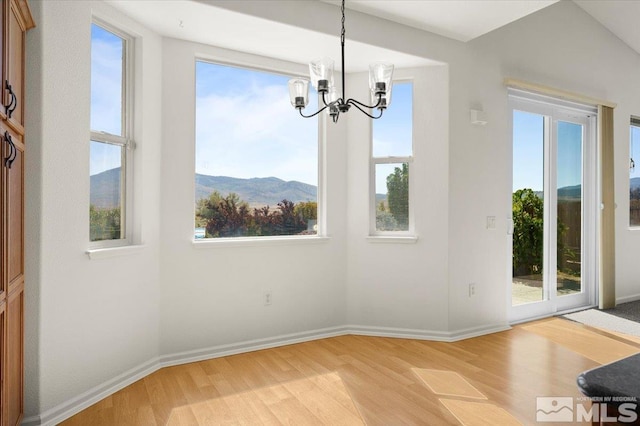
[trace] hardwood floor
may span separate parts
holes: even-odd
[[[640,351],[640,342],[565,320],[555,318],[517,326],[512,330],[453,343],[355,336],[344,336],[221,358],[162,369],[110,396],[64,422],[63,426],[88,425],[252,425],[256,424],[399,425],[536,425],[536,397],[553,396],[581,397],[574,380],[580,372]]]

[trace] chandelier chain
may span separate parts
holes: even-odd
[[[342,14],[342,18],[341,22],[342,26],[341,35],[341,43],[344,44],[345,42],[345,1],[343,0],[342,3],[341,10]]]

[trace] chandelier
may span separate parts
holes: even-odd
[[[342,29],[340,38],[341,44],[341,55],[342,65],[341,69],[342,97],[338,97],[338,92],[333,80],[334,60],[327,58],[320,58],[309,63],[310,79],[299,78],[291,79],[288,84],[291,103],[299,112],[303,118],[312,118],[326,109],[335,124],[338,120],[339,114],[348,112],[352,105],[370,118],[377,119],[381,117],[385,109],[390,105],[392,84],[393,64],[378,62],[369,65],[369,84],[371,92],[371,106],[351,98],[347,99],[345,93],[346,86],[345,71],[345,0],[342,0]],[[309,102],[309,81],[321,97],[324,106],[314,113],[306,115],[302,112]],[[379,113],[374,116],[375,108]]]

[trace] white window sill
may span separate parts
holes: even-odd
[[[202,249],[237,247],[256,247],[271,246],[294,245],[300,245],[324,243],[328,242],[331,238],[322,236],[283,236],[279,237],[256,237],[222,238],[210,238],[206,239],[192,240],[193,248]]]
[[[379,235],[367,236],[367,241],[374,243],[382,243],[405,244],[415,244],[418,240],[418,236],[412,235],[414,236],[397,236]]]
[[[130,245],[126,246],[95,249],[90,249],[85,252],[91,260],[102,259],[122,256],[126,256],[131,254],[135,254],[140,252],[146,247],[143,245]]]

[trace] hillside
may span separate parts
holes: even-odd
[[[297,181],[284,181],[275,177],[242,179],[220,176],[212,176],[196,174],[196,199],[207,198],[215,189],[224,196],[232,192],[238,194],[242,200],[246,201],[251,205],[275,205],[284,199],[296,202],[313,201],[317,199],[317,187]],[[120,194],[120,168],[114,168],[90,177],[91,193],[90,203],[99,208],[112,208],[118,205]]]
[[[116,168],[94,175],[90,176],[90,182],[91,192],[90,203],[98,208],[113,208],[119,205],[120,193],[120,168]]]
[[[635,177],[630,179],[630,189],[632,190],[638,188],[640,188],[640,177]]]
[[[558,198],[563,199],[578,199],[582,197],[582,190],[581,185],[571,186],[563,187],[558,189]]]
[[[222,176],[212,176],[197,174],[195,175],[196,189],[196,200],[208,197],[212,192],[216,190],[224,196],[232,192],[238,194],[241,199],[247,202],[251,205],[275,205],[284,199],[292,201],[295,203],[307,201],[317,201],[317,187],[315,186],[296,181],[284,181],[275,177],[242,179]]]

